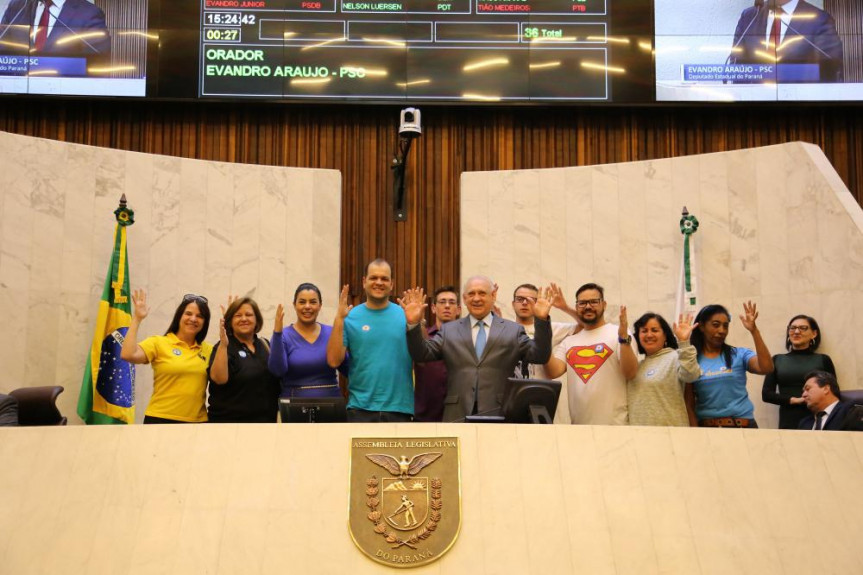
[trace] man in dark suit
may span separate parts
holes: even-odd
[[[18,426],[18,403],[15,397],[0,393],[0,426]]]
[[[94,4],[86,0],[11,0],[0,22],[0,32],[3,36],[1,45],[3,52],[35,56],[68,57],[86,57],[89,65],[101,65],[110,64],[111,43],[104,12]]]
[[[420,323],[425,307],[423,290],[408,290],[401,302],[408,323],[407,338],[409,352],[416,363],[444,359],[448,375],[443,421],[456,421],[472,414],[488,414],[500,409],[505,386],[515,367],[522,360],[539,364],[546,363],[551,353],[551,327],[549,319],[550,302],[544,297],[537,298],[533,306],[535,320],[535,338],[531,340],[521,325],[492,314],[496,291],[491,278],[476,275],[466,282],[463,292],[463,302],[470,316],[443,324],[438,332],[428,339],[424,339]]]
[[[838,383],[834,375],[823,371],[811,371],[804,376],[805,381],[802,396],[812,415],[803,418],[798,426],[800,430],[817,430],[860,431],[860,409],[851,402],[842,401]]]
[[[792,82],[810,81],[838,83],[843,82],[843,48],[833,16],[803,0],[770,0],[758,1],[741,13],[734,35],[733,48],[729,61],[733,64],[777,64],[777,82]],[[783,64],[819,64],[819,79],[803,80],[788,73],[783,74]]]

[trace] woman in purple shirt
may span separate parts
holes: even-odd
[[[336,370],[328,366],[325,351],[333,327],[316,322],[322,305],[321,291],[312,283],[303,283],[296,288],[293,303],[297,316],[296,322],[283,329],[284,309],[281,303],[277,308],[268,369],[281,380],[281,397],[337,397],[342,395],[338,382]],[[338,370],[347,376],[348,362],[346,360]]]

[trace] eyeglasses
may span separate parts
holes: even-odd
[[[579,300],[575,303],[577,308],[584,308],[589,306],[592,307],[598,307],[601,303],[603,299],[593,299],[589,300]]]
[[[446,299],[442,300],[438,300],[435,305],[456,305],[458,304],[457,300],[451,299]]]
[[[527,303],[535,303],[537,298],[522,296],[515,296],[513,302],[514,300],[514,303],[522,304]]]
[[[183,296],[183,302],[190,301],[195,301],[200,302],[204,304],[208,304],[208,301],[206,297],[190,293]]]
[[[809,326],[802,325],[793,325],[788,327],[788,331],[789,333],[796,332],[804,333],[808,331],[810,328]]]

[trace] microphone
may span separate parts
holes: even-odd
[[[31,15],[35,10],[35,6],[36,2],[32,0],[24,0],[20,8],[10,20],[8,24],[5,24],[5,28],[0,35],[0,40],[2,40],[8,32],[11,29],[15,26],[19,26],[21,24],[14,24],[23,11],[27,8],[32,8],[28,11]],[[28,28],[31,23],[28,22]],[[32,18],[29,19],[32,21]]]
[[[753,5],[756,9],[756,11],[739,37],[733,45],[725,62],[724,66],[728,66],[732,61],[733,57],[733,64],[737,64],[737,58],[734,54],[735,49],[742,43],[748,32],[757,19],[760,17],[762,9],[764,5],[764,0],[755,0]],[[728,79],[723,79],[723,85],[728,83]]]
[[[756,9],[756,12],[750,20],[738,39],[733,45],[724,65],[728,65],[733,56],[735,65],[737,59],[734,55],[734,50],[741,44],[749,30],[758,18],[760,17],[762,9],[764,6],[764,0],[755,0],[753,5]],[[772,3],[776,0],[769,0]]]
[[[73,29],[64,22],[59,16],[59,9],[56,14],[50,10],[51,6],[48,6],[49,14],[55,18],[55,24],[58,23],[74,35],[79,36],[77,39],[84,43],[88,47],[96,54],[100,54],[102,52],[95,47],[85,38],[80,37],[81,31]],[[46,0],[37,0],[44,4]]]

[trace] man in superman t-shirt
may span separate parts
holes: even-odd
[[[626,379],[634,376],[637,370],[637,358],[631,344],[631,338],[628,334],[625,307],[621,308],[621,325],[608,324],[603,317],[606,307],[603,288],[597,284],[589,283],[580,287],[576,293],[576,316],[580,328],[575,334],[567,336],[554,350],[551,358],[545,366],[547,377],[556,378],[566,372],[570,414],[572,424],[614,425],[626,425],[628,421],[626,387]]]

